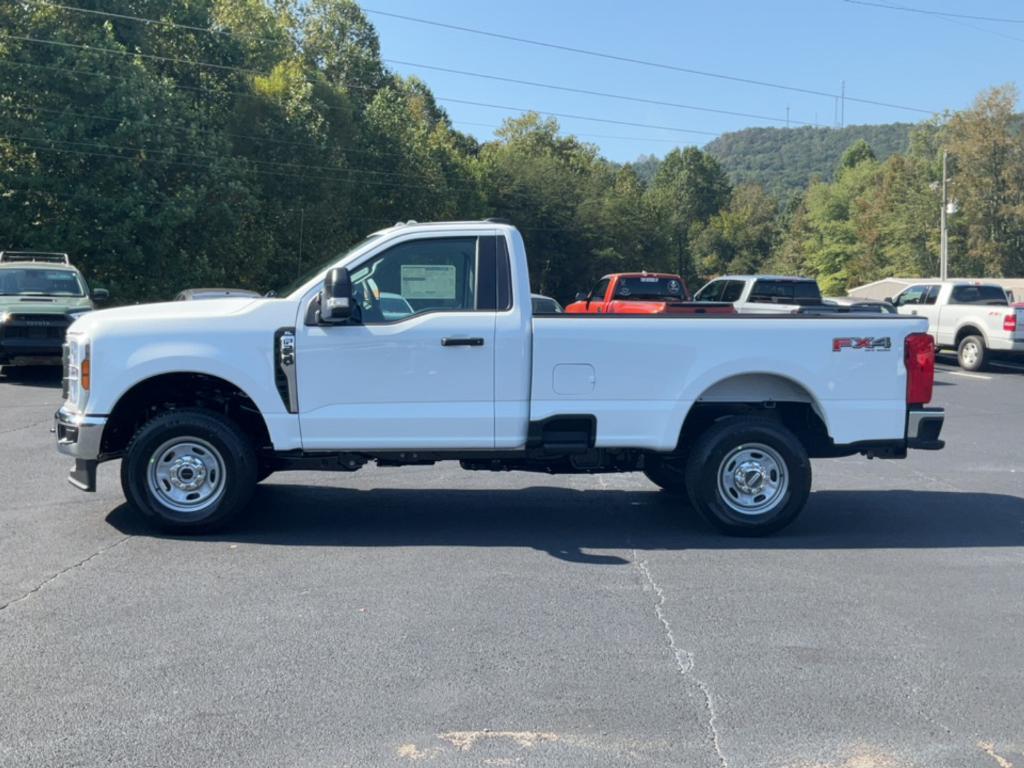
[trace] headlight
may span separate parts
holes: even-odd
[[[7,312],[8,311],[0,312],[0,325],[4,324],[11,318],[11,313]]]
[[[88,398],[91,385],[91,373],[90,346],[88,340],[80,336],[69,336],[66,343],[67,351],[65,366],[65,377],[66,401],[80,411],[84,410]]]

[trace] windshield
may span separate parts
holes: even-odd
[[[381,235],[377,233],[367,237],[342,253],[334,256],[312,268],[291,282],[282,287],[269,291],[265,296],[275,298],[283,298],[289,296],[317,275],[355,251],[361,248],[371,241],[378,239]]]
[[[81,297],[85,294],[84,287],[78,275],[71,271],[29,267],[25,268],[0,270],[0,295],[35,295]]]
[[[619,299],[638,300],[673,299],[678,300],[686,298],[684,287],[680,279],[673,277],[637,276],[637,277],[621,277],[617,284],[614,298]]]

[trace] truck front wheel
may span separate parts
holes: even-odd
[[[161,415],[144,424],[133,437],[121,466],[121,482],[126,497],[132,505],[168,532],[183,534],[208,532],[224,525],[246,507],[255,487],[257,475],[257,459],[251,442],[238,426],[218,413],[200,409],[182,409]]]
[[[697,440],[691,452],[686,471],[686,483],[693,506],[715,527],[729,535],[758,536],[778,531],[793,521],[807,503],[811,484],[811,465],[804,446],[787,428],[772,420],[754,417],[734,416],[719,420]]]

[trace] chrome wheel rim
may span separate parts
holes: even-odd
[[[975,366],[979,356],[979,351],[977,343],[972,341],[965,344],[963,349],[962,356],[965,363],[969,366]]]
[[[147,474],[149,492],[167,509],[184,517],[199,516],[218,501],[223,494],[225,485],[225,463],[219,451],[207,441],[191,436],[171,438],[151,454]]]
[[[788,489],[789,479],[784,460],[776,450],[764,444],[752,443],[740,445],[732,450],[721,461],[718,472],[718,487],[723,503],[736,513],[743,515],[760,515],[770,511],[782,501]]]

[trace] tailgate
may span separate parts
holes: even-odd
[[[1014,331],[1013,329],[1012,336],[1014,342],[1024,342],[1024,307],[1011,307],[1011,311],[1013,311],[1015,316]]]

